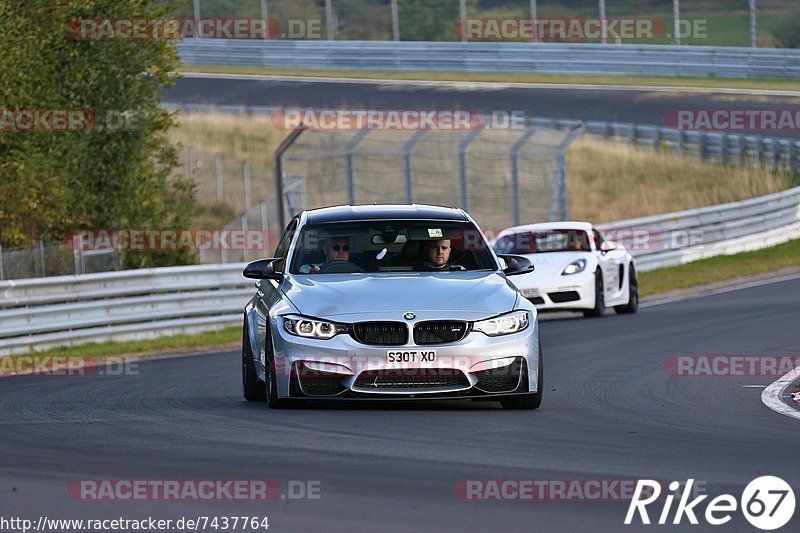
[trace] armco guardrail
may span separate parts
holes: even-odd
[[[303,41],[279,40],[273,41],[194,39],[185,39],[179,45],[179,53],[183,64],[192,66],[209,65],[257,66],[281,68],[344,70],[503,72],[521,73],[608,74],[654,76],[724,77],[743,78],[800,78],[800,50],[786,49],[657,45],[617,45],[558,43],[431,42],[339,41]]]
[[[758,198],[710,207],[598,225],[608,238],[623,243],[634,255],[639,270],[644,271],[678,265],[705,258],[754,250],[776,245],[794,238],[800,238],[800,186],[789,190]]]
[[[254,292],[252,282],[241,275],[244,263],[236,264],[175,267],[0,282],[0,356],[56,346],[113,340],[121,341],[177,333],[191,333],[241,324],[244,305]],[[640,271],[682,264],[699,259],[772,246],[800,236],[800,186],[783,192],[745,201],[674,213],[598,225],[608,238],[622,243],[632,251]]]
[[[253,282],[240,275],[245,264],[227,264],[133,270],[95,274],[42,278],[0,282],[0,355],[89,342],[118,341],[153,337],[166,334],[191,333],[241,324],[244,305],[253,293]]]
[[[690,157],[698,160],[722,164],[749,165],[761,166],[794,174],[798,174],[798,154],[800,154],[800,142],[796,139],[762,136],[758,135],[694,131],[686,131],[651,125],[599,121],[581,121],[573,119],[535,118],[529,121],[538,126],[561,128],[574,128],[582,124],[587,133],[593,136],[625,142],[638,147],[670,150],[681,157]]]

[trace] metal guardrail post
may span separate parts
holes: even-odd
[[[0,246],[0,280],[6,279],[4,277],[3,252],[3,249],[1,244]]]
[[[459,164],[459,173],[461,192],[461,208],[465,210],[469,210],[470,206],[466,156],[466,152],[470,144],[478,137],[485,127],[485,123],[480,125],[465,136],[459,144],[458,148]]]
[[[656,150],[659,149],[660,144],[661,140],[661,128],[657,127],[654,130],[654,132],[652,144],[652,148]]]
[[[512,189],[512,204],[514,224],[516,226],[521,224],[520,186],[519,181],[518,156],[520,151],[530,138],[536,131],[535,127],[526,129],[522,136],[517,140],[510,151],[511,167]]]
[[[420,129],[403,145],[403,165],[405,186],[406,200],[408,204],[413,204],[413,181],[411,161],[411,156],[414,146],[426,135],[427,131],[426,129]]]
[[[772,170],[777,172],[781,157],[781,148],[779,139],[771,139],[772,147]]]
[[[368,126],[358,132],[347,144],[345,148],[345,167],[347,183],[348,197],[348,203],[351,205],[355,205],[356,201],[355,188],[355,181],[353,159],[353,154],[356,147],[366,136],[370,130]]]
[[[703,132],[699,133],[698,143],[699,161],[701,162],[705,161],[707,149],[707,134]]]
[[[291,146],[307,127],[302,123],[290,133],[278,147],[274,154],[275,180],[278,214],[279,228],[283,229],[286,225],[284,214],[283,187],[283,165],[282,158],[287,149]]]
[[[798,143],[792,139],[789,143],[789,166],[790,170],[793,175],[797,175],[798,171],[797,155],[798,151]]]

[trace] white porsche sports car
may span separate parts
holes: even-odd
[[[498,254],[512,254],[524,256],[534,264],[535,271],[515,277],[514,283],[525,297],[529,299],[540,311],[582,311],[587,316],[602,316],[608,307],[614,307],[617,313],[635,313],[638,308],[638,283],[633,256],[620,244],[605,240],[601,233],[588,222],[554,222],[513,227],[502,231],[491,244]]]

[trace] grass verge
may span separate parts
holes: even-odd
[[[728,256],[723,256],[702,260],[681,266],[640,273],[640,292],[643,297],[653,296],[677,289],[686,289],[707,284],[773,272],[789,267],[800,266],[800,238],[771,248]],[[40,355],[94,358],[113,357],[125,355],[143,357],[194,351],[237,349],[241,341],[241,327],[231,327],[217,331],[191,335],[179,335],[146,340],[117,343],[107,343],[55,348],[36,353]]]
[[[473,73],[417,71],[358,71],[283,69],[278,68],[223,66],[209,65],[207,66],[182,66],[180,72],[254,75],[343,78],[354,79],[379,79],[402,80],[520,83],[583,85],[607,85],[661,87],[689,87],[703,89],[725,88],[738,89],[789,91],[800,91],[800,81],[789,79],[741,79],[719,78],[663,77],[650,77],[603,75],[568,75],[533,73]]]
[[[651,296],[678,289],[686,289],[712,283],[733,280],[778,271],[785,268],[800,266],[800,238],[777,246],[755,251],[706,259],[674,267],[639,273],[641,297]]]

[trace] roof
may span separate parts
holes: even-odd
[[[375,220],[439,220],[463,222],[468,220],[463,211],[455,208],[413,204],[414,205],[381,205],[337,206],[310,210],[306,212],[308,217],[307,224],[321,224],[348,221]]]
[[[592,223],[573,221],[564,221],[560,222],[553,222],[533,224],[512,227],[503,230],[501,233],[516,233],[534,231],[561,230],[581,230],[591,232],[593,228]]]

